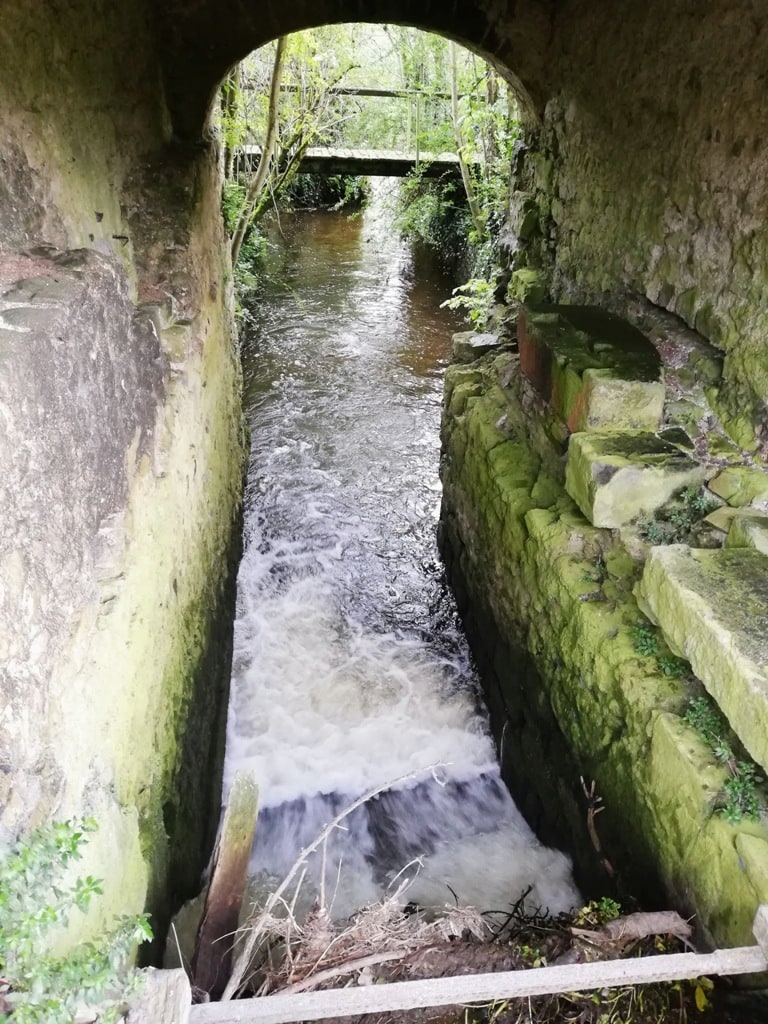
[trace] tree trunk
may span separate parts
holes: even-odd
[[[462,179],[474,227],[481,241],[486,237],[486,230],[483,215],[475,193],[474,187],[469,170],[463,154],[463,139],[459,120],[458,105],[458,80],[456,43],[450,42],[451,56],[451,105],[454,134]]]
[[[273,67],[270,91],[267,132],[258,167],[248,187],[246,195],[231,242],[231,258],[233,267],[236,265],[245,235],[251,222],[258,197],[266,182],[272,162],[278,139],[278,116],[281,82],[286,41],[286,37],[282,36],[278,39]]]

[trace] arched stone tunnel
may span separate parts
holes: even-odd
[[[33,0],[3,7],[0,32],[0,384],[3,440],[0,452],[0,649],[3,663],[0,823],[7,837],[48,817],[92,812],[102,826],[90,854],[108,894],[106,909],[136,910],[147,900],[162,918],[169,903],[190,893],[209,846],[221,765],[244,444],[232,319],[231,276],[220,218],[217,143],[208,123],[218,84],[234,62],[276,35],[332,21],[396,22],[444,33],[495,63],[518,89],[526,122],[515,171],[510,230],[522,265],[533,268],[553,300],[598,303],[620,312],[638,300],[670,313],[715,346],[723,372],[708,384],[710,401],[732,439],[759,460],[768,444],[768,181],[765,148],[768,138],[768,12],[755,0],[630,0],[615,6],[576,0],[281,0],[135,0]]]

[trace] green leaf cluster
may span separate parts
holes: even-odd
[[[7,996],[13,1006],[13,1024],[70,1024],[78,1006],[99,1004],[101,1021],[117,1020],[126,996],[134,989],[139,976],[129,966],[137,945],[153,937],[146,915],[125,916],[116,921],[110,931],[91,942],[82,943],[66,954],[57,955],[51,951],[54,939],[61,937],[73,911],[86,912],[94,896],[103,892],[100,880],[89,875],[71,880],[71,865],[81,857],[81,849],[98,826],[92,818],[50,823],[0,851],[0,975],[8,989]]]
[[[737,756],[728,738],[730,730],[724,715],[708,696],[700,695],[690,699],[683,717],[687,724],[694,728],[710,746],[717,761],[728,768],[730,776],[723,785],[725,801],[720,813],[732,824],[737,824],[743,819],[757,820],[764,804],[759,789],[764,779],[754,762]]]
[[[716,507],[716,503],[706,494],[703,488],[689,487],[684,489],[674,501],[660,510],[653,519],[642,520],[639,524],[641,534],[650,544],[666,544],[685,543],[689,541],[698,523]]]

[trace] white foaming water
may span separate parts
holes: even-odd
[[[414,283],[406,251],[376,209],[361,225],[327,213],[282,219],[289,246],[281,252],[276,280],[257,313],[260,321],[244,355],[252,445],[246,508],[246,549],[240,570],[226,776],[247,769],[259,783],[261,807],[252,864],[254,873],[280,878],[333,817],[366,792],[402,780],[347,816],[309,866],[315,887],[323,881],[339,916],[377,898],[404,866],[415,879],[407,897],[437,907],[457,899],[484,909],[504,910],[531,885],[530,903],[559,911],[578,901],[567,857],[539,845],[502,784],[485,719],[477,710],[476,683],[434,549],[438,494],[440,373],[449,344],[450,324],[436,309],[443,294],[424,295],[424,280]]]

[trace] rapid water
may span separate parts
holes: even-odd
[[[310,884],[321,886],[339,917],[376,898],[403,869],[415,879],[406,896],[424,905],[466,904],[503,911],[530,885],[529,903],[559,911],[577,902],[567,858],[538,844],[501,782],[469,657],[436,553],[435,532],[439,508],[439,426],[442,378],[456,321],[438,306],[451,287],[432,270],[415,268],[407,246],[396,237],[387,211],[385,182],[362,219],[330,213],[283,214],[273,233],[269,275],[243,345],[246,404],[252,439],[246,501],[245,550],[239,576],[234,669],[228,733],[227,784],[237,769],[251,771],[260,786],[260,813],[252,864],[253,874],[282,878],[299,853],[338,812],[367,791],[401,780],[345,818],[310,865]]]

